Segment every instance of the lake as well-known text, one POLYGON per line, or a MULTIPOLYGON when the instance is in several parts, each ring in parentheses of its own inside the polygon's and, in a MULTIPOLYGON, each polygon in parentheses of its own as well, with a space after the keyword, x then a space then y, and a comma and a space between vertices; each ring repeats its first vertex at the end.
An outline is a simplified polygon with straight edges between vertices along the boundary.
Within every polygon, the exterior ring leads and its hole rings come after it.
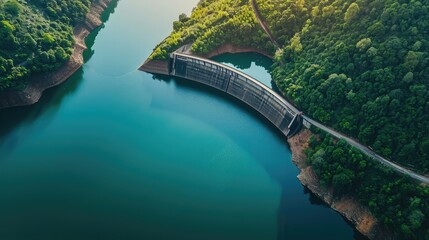
MULTIPOLYGON (((111 5, 103 16, 106 25, 93 32, 87 41, 90 48, 85 54, 86 64, 65 83, 46 92, 40 102, 32 106, 4 110, 0 112, 0 239, 14 240, 35 239, 53 240, 58 239, 234 239, 238 240, 301 239, 345 239, 362 238, 341 216, 323 204, 303 187, 297 179, 298 169, 291 163, 291 154, 284 136, 266 120, 251 109, 233 98, 204 86, 182 80, 154 76, 136 70, 150 54, 154 46, 170 33, 173 21, 182 13, 190 13, 197 0, 122 0, 111 5)), ((257 54, 221 55, 214 59, 236 67, 269 85, 271 81, 269 73, 270 60, 257 54)))

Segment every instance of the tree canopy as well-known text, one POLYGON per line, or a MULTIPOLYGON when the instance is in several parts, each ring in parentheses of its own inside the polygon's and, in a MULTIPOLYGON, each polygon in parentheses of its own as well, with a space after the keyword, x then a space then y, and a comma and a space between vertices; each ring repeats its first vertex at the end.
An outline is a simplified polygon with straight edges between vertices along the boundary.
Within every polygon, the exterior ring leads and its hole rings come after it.
POLYGON ((359 140, 384 156, 423 173, 429 172, 429 49, 429 0, 402 1, 394 0, 335 0, 298 2, 290 0, 257 0, 262 15, 276 37, 283 46, 281 56, 277 54, 273 77, 279 88, 307 114, 324 123, 359 140))
POLYGON ((190 18, 183 14, 179 18, 179 20, 173 23, 173 32, 162 42, 155 48, 153 53, 149 58, 156 59, 166 59, 169 53, 173 52, 182 45, 192 43, 191 49, 194 53, 201 54, 206 54, 226 43, 244 47, 251 47, 271 53, 274 53, 275 49, 268 36, 260 26, 252 9, 250 2, 246 0, 236 1, 238 0, 202 0, 192 12, 190 18))
POLYGON ((0 0, 0 91, 9 88, 21 88, 25 86, 31 74, 51 71, 58 68, 68 60, 72 53, 74 41, 73 36, 73 26, 82 21, 83 21, 89 9, 91 2, 90 0, 36 0, 28 1, 6 0, 0 0))

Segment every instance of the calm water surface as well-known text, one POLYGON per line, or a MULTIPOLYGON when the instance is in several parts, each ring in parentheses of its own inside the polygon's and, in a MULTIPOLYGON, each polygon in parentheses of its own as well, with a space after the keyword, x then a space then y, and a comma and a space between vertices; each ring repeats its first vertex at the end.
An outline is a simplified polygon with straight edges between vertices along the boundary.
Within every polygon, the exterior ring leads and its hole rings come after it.
MULTIPOLYGON (((149 54, 154 46, 170 33, 173 20, 182 12, 189 13, 198 0, 121 0, 104 14, 105 26, 92 34, 87 43, 92 46, 85 54, 86 64, 66 83, 47 92, 39 103, 33 106, 0 111, 0 239, 15 240, 50 239, 226 239, 266 240, 275 239, 352 239, 358 236, 340 216, 320 203, 304 190, 296 178, 298 171, 291 162, 291 155, 285 140, 267 121, 230 97, 196 84, 170 79, 160 79, 136 70, 149 54)), ((269 85, 270 77, 266 69, 271 62, 258 55, 223 55, 216 60, 237 66, 269 85)))

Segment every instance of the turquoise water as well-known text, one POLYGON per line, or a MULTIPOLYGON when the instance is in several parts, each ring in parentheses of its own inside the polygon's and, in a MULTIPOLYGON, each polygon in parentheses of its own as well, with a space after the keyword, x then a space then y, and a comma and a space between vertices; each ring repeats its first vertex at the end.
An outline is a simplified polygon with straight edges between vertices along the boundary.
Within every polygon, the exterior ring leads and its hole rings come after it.
MULTIPOLYGON (((338 214, 317 202, 297 181, 298 170, 291 162, 291 155, 284 137, 264 119, 232 98, 200 85, 167 78, 161 79, 136 70, 157 43, 170 33, 173 20, 182 12, 189 13, 198 1, 142 0, 121 0, 104 14, 105 26, 92 34, 87 42, 92 47, 85 53, 86 65, 64 84, 46 92, 39 103, 33 106, 0 111, 0 239, 53 239, 256 239, 352 239, 357 234, 338 214)), ((245 64, 245 71, 270 83, 270 79, 266 69, 270 62, 256 60, 257 56, 223 56, 222 61, 231 64, 245 64)))

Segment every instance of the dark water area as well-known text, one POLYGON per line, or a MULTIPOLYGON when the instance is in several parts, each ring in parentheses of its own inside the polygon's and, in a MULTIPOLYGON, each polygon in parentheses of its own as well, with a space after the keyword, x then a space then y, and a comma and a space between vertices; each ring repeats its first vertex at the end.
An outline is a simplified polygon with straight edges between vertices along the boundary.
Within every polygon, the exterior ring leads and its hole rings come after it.
MULTIPOLYGON (((181 79, 162 78, 136 70, 153 49, 172 29, 172 23, 182 11, 189 14, 197 0, 174 2, 167 0, 122 0, 110 6, 103 16, 105 25, 93 32, 86 42, 90 48, 85 54, 86 64, 65 83, 46 92, 40 102, 32 106, 4 110, 0 112, 0 239, 14 240, 41 239, 47 240, 62 239, 244 239, 352 239, 360 237, 342 217, 321 203, 305 190, 296 178, 298 170, 291 162, 291 154, 285 138, 262 117, 240 102, 212 89, 181 79)), ((216 60, 241 67, 244 71, 267 84, 271 81, 267 71, 270 61, 256 54, 242 55, 221 56, 216 60)))

